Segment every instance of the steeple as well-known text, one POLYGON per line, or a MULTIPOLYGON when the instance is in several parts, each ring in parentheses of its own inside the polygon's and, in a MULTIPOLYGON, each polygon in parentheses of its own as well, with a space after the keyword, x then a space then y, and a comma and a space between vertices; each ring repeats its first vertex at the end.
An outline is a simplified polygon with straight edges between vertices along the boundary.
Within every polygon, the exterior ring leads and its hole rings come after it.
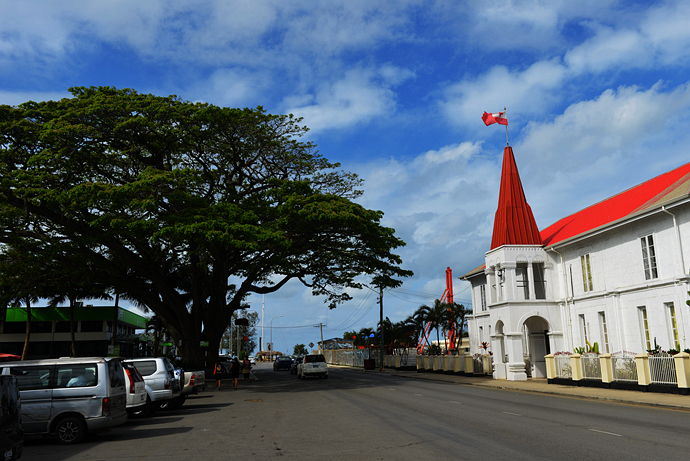
POLYGON ((512 148, 508 145, 504 150, 503 162, 498 206, 495 217, 491 248, 492 250, 503 245, 542 245, 541 237, 530 207, 526 200, 513 153, 512 148))

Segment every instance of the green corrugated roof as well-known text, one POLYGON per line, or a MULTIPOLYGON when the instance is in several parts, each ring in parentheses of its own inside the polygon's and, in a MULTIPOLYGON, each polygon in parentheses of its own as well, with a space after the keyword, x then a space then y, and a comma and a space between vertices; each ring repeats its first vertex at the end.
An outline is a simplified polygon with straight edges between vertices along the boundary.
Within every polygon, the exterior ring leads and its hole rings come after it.
MULTIPOLYGON (((112 320, 114 306, 87 306, 83 307, 75 307, 74 316, 75 320, 112 320)), ((68 307, 31 307, 32 321, 69 321, 70 315, 68 307)), ((132 326, 138 329, 144 329, 148 320, 147 318, 119 307, 118 322, 132 326)), ((6 322, 26 322, 27 318, 26 307, 20 307, 18 308, 7 308, 6 322)))

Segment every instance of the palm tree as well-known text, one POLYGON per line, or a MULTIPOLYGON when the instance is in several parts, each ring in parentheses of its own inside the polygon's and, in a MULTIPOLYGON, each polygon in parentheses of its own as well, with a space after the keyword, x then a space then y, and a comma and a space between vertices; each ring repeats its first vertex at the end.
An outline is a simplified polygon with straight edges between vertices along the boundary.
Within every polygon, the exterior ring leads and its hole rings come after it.
POLYGON ((152 332, 154 336, 153 357, 158 357, 159 341, 160 341, 159 336, 161 329, 161 323, 157 315, 153 315, 147 323, 146 328, 146 333, 148 334, 152 332))
POLYGON ((466 317, 471 311, 461 304, 455 303, 449 303, 448 305, 449 319, 449 323, 452 327, 454 331, 455 344, 451 344, 451 348, 458 349, 459 346, 462 340, 462 336, 465 326, 466 317))
MULTIPOLYGON (((442 302, 438 299, 436 299, 432 308, 431 309, 430 321, 432 322, 432 326, 436 329, 437 343, 440 347, 440 329, 447 327, 448 320, 447 309, 447 304, 442 302)), ((446 341, 445 349, 447 350, 447 343, 446 341)))
POLYGON ((427 336, 424 335, 427 325, 429 325, 431 321, 432 313, 432 308, 426 305, 420 305, 417 309, 412 316, 417 327, 418 337, 418 344, 423 339, 427 348, 431 348, 430 347, 427 336))

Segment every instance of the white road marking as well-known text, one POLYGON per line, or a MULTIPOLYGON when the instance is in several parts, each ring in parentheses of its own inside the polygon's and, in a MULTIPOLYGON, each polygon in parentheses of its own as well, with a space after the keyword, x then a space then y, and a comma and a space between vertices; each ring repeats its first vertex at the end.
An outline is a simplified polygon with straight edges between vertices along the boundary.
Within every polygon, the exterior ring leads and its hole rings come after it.
POLYGON ((510 412, 502 411, 502 413, 516 416, 523 416, 520 414, 510 412))
POLYGON ((620 434, 610 432, 593 429, 588 429, 591 431, 600 433, 615 436, 623 436, 620 434))
POLYGON ((451 403, 458 404, 462 404, 461 402, 453 401, 448 401, 451 403))
POLYGON ((415 394, 413 395, 420 396, 424 396, 421 394, 415 394))

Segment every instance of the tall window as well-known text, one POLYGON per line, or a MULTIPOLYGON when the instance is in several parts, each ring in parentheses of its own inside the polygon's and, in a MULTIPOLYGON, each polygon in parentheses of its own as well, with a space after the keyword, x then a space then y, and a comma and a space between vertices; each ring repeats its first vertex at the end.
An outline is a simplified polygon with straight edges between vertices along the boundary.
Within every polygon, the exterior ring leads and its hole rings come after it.
POLYGON ((583 347, 585 347, 588 341, 587 327, 586 325, 585 318, 584 314, 580 314, 579 317, 579 322, 580 326, 581 336, 583 340, 583 347))
POLYGON ((524 263, 518 263, 516 267, 515 273, 516 279, 516 295, 517 299, 524 300, 530 299, 529 286, 528 265, 524 263))
POLYGON ((645 275, 645 280, 654 279, 658 277, 653 238, 651 234, 640 239, 641 243, 643 260, 645 275))
POLYGON ((545 271, 545 267, 544 263, 533 263, 532 267, 533 269, 534 279, 535 299, 546 299, 546 288, 545 271))
POLYGON ((668 314, 670 331, 671 335, 671 341, 673 342, 675 350, 680 351, 680 345, 678 329, 675 308, 673 303, 665 303, 666 309, 668 314))
POLYGON ((486 311, 487 309, 486 294, 486 286, 487 285, 484 284, 480 285, 480 295, 481 311, 486 311))
POLYGON ((602 348, 606 353, 610 353, 609 346, 609 341, 606 321, 605 312, 599 312, 599 318, 600 328, 601 334, 602 348))
POLYGON ((593 286, 591 270, 590 259, 590 255, 586 254, 581 256, 581 264, 583 284, 584 292, 593 291, 593 286))
POLYGON ((642 334, 643 342, 643 346, 647 351, 652 349, 647 313, 646 307, 642 306, 638 308, 640 323, 640 329, 642 334))

